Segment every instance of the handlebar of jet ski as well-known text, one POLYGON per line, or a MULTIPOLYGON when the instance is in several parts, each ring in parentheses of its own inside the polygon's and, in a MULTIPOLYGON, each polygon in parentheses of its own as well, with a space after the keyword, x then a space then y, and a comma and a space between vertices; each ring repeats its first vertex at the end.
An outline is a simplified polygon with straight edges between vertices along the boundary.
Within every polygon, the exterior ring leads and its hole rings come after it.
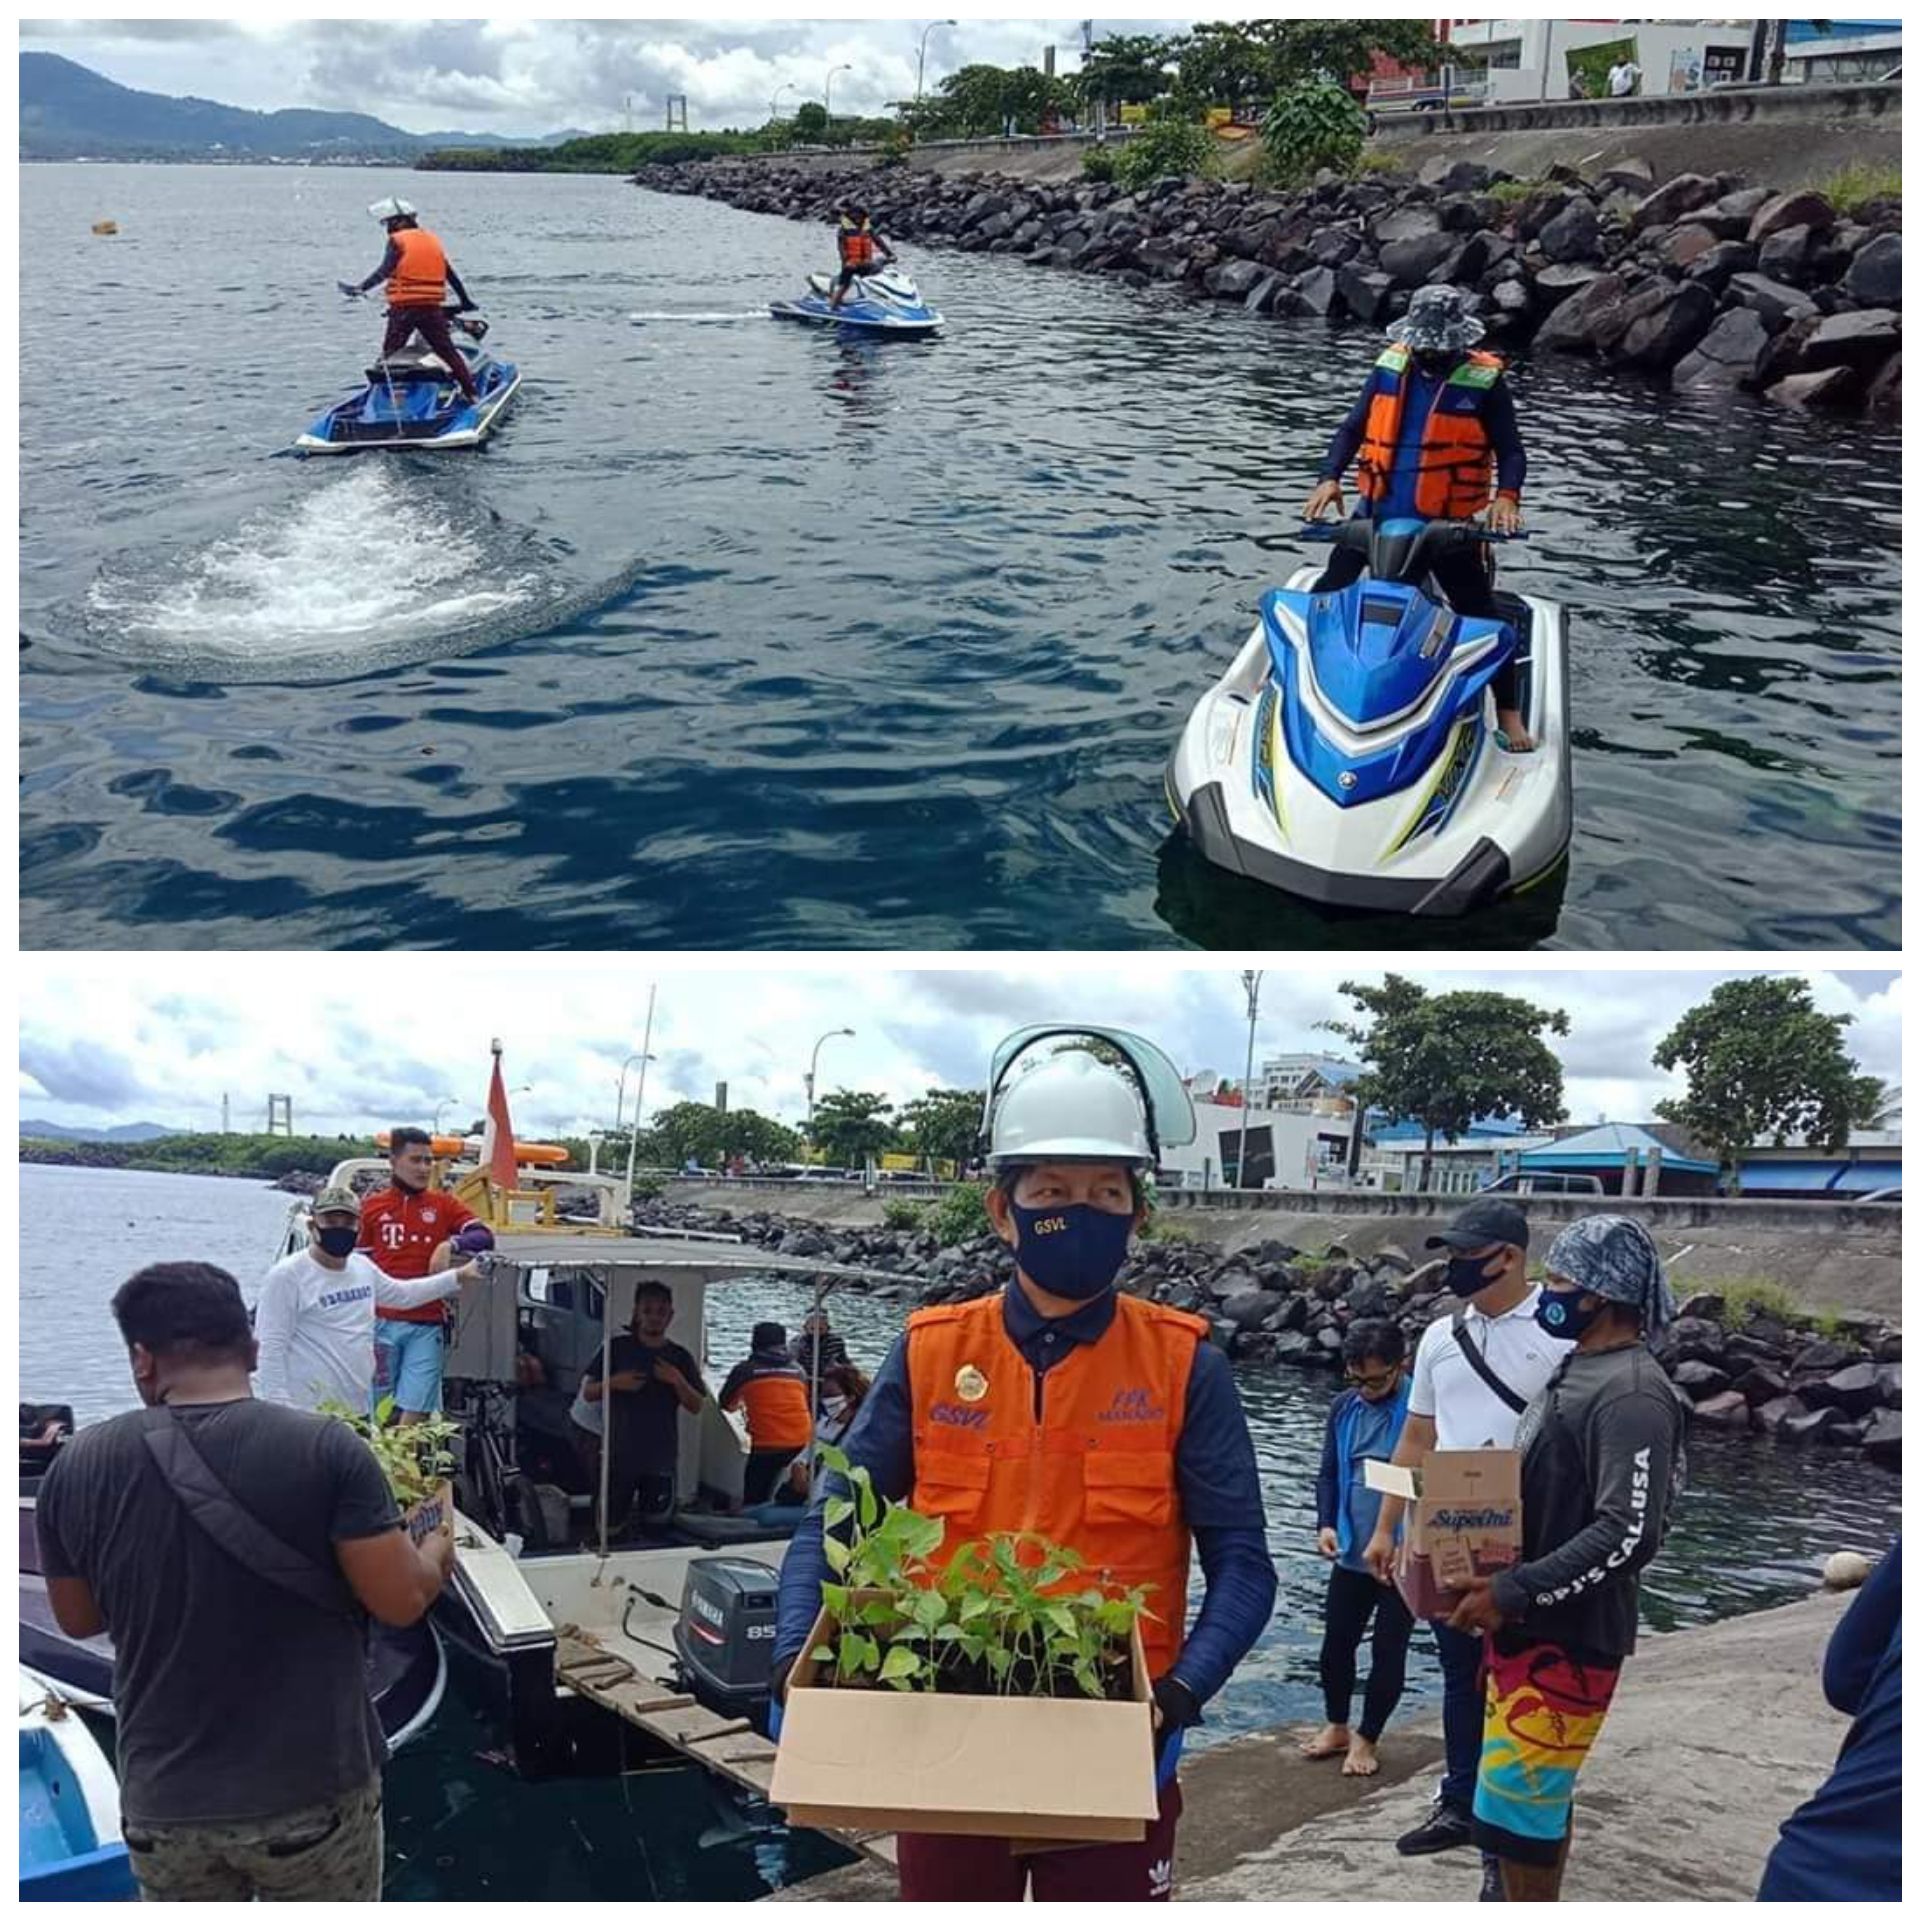
MULTIPOLYGON (((1333 544, 1349 536, 1349 529, 1362 534, 1374 524, 1362 518, 1345 521, 1302 520, 1301 537, 1306 540, 1333 544)), ((1530 539, 1530 533, 1523 530, 1506 533, 1495 532, 1478 522, 1440 523, 1427 521, 1426 525, 1429 530, 1448 524, 1456 525, 1462 536, 1476 541, 1501 542, 1530 539)))

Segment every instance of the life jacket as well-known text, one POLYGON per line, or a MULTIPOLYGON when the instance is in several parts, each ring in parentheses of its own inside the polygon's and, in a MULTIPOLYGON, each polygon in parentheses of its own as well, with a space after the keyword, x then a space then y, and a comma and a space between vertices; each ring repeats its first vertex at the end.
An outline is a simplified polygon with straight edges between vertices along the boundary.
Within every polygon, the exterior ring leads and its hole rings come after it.
POLYGON ((723 1403, 728 1410, 738 1407, 746 1417, 750 1447, 756 1451, 800 1450, 812 1442, 813 1430, 807 1380, 786 1354, 754 1356, 737 1372, 723 1403))
MULTIPOLYGON (((1414 509, 1423 519, 1468 520, 1484 510, 1493 495, 1494 457, 1482 415, 1487 398, 1504 371, 1504 363, 1496 354, 1472 352, 1449 373, 1426 418, 1419 446, 1413 453, 1418 463, 1414 509)), ((1396 459, 1404 457, 1399 442, 1413 357, 1410 350, 1396 342, 1377 359, 1356 474, 1359 494, 1370 503, 1384 497, 1396 459)))
POLYGON ((440 306, 444 301, 447 285, 447 257, 442 243, 433 235, 420 228, 401 229, 390 235, 391 243, 399 249, 400 259, 387 284, 388 304, 393 307, 440 306))
POLYGON ((838 239, 840 258, 843 266, 862 272, 871 267, 877 257, 870 219, 857 224, 843 217, 840 223, 838 239))
POLYGON ((1062 1590, 1092 1584, 1148 1589, 1141 1630, 1150 1676, 1157 1680, 1172 1667, 1184 1640, 1191 1542, 1176 1489, 1175 1460, 1195 1352, 1209 1330, 1199 1317, 1120 1294, 1114 1322, 1096 1343, 1078 1344, 1046 1373, 1036 1416, 1036 1375, 1005 1330, 1003 1298, 998 1292, 967 1303, 924 1309, 907 1320, 907 1363, 914 1423, 912 1507, 947 1523, 934 1563, 941 1566, 962 1543, 998 1534, 1038 1533, 1082 1556, 1085 1569, 1061 1582, 1062 1590))

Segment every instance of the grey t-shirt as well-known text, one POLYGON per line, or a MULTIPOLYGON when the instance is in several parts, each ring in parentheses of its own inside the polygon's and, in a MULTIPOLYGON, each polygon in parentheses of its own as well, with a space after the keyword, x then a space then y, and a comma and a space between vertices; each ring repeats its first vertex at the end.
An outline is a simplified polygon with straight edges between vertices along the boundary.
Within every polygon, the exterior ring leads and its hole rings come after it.
POLYGON ((39 1493, 35 1516, 46 1575, 83 1578, 99 1605, 115 1648, 113 1691, 123 1815, 144 1822, 240 1821, 278 1816, 332 1800, 369 1782, 385 1758, 384 1739, 366 1687, 364 1613, 331 1614, 245 1568, 188 1515, 144 1442, 149 1427, 178 1418, 213 1473, 260 1523, 321 1567, 337 1567, 332 1543, 382 1534, 400 1521, 379 1465, 363 1442, 337 1420, 252 1399, 201 1406, 144 1409, 80 1431, 56 1461, 39 1493))

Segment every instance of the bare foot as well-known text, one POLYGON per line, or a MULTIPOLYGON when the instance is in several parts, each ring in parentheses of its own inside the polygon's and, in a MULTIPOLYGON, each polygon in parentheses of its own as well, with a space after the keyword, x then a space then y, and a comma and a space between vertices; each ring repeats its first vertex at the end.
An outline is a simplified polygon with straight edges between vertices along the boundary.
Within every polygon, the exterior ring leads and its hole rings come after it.
POLYGON ((1347 1727, 1328 1724, 1315 1737, 1301 1744, 1301 1752, 1309 1761, 1328 1758, 1348 1750, 1350 1735, 1347 1727))
POLYGON ((1356 1734, 1352 1739, 1341 1770, 1344 1775, 1359 1776, 1371 1776, 1378 1771, 1379 1764, 1375 1744, 1356 1734))
POLYGON ((1533 751, 1536 744, 1525 727, 1523 717, 1517 709, 1499 709, 1496 716, 1499 729, 1505 738, 1509 752, 1521 753, 1533 751))

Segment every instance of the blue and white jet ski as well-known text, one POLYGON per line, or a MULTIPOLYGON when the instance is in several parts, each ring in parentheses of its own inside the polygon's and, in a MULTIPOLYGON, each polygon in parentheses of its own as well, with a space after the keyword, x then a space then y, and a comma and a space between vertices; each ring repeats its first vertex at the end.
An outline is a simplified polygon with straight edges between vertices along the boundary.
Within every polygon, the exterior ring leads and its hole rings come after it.
POLYGON ((1306 568, 1263 597, 1254 631, 1228 670, 1197 704, 1167 765, 1168 802, 1199 853, 1219 866, 1321 904, 1434 916, 1460 915, 1546 876, 1564 856, 1572 828, 1565 622, 1556 602, 1500 593, 1496 620, 1462 618, 1429 593, 1429 569, 1451 544, 1494 538, 1476 524, 1361 519, 1308 533, 1366 553, 1369 572, 1339 593, 1314 594, 1320 568, 1306 568), (1520 708, 1535 744, 1532 752, 1509 752, 1495 729, 1491 681, 1509 658, 1519 663, 1520 708))
POLYGON ((293 451, 303 454, 351 453, 372 448, 427 450, 471 448, 482 443, 493 431, 521 382, 517 365, 497 359, 478 344, 486 332, 486 322, 460 319, 451 323, 476 343, 463 353, 480 394, 478 405, 467 402, 444 362, 417 336, 398 352, 384 357, 368 368, 364 387, 319 417, 295 442, 293 451))
POLYGON ((809 293, 800 299, 771 302, 769 311, 776 317, 884 334, 917 336, 934 333, 943 323, 943 316, 924 301, 913 279, 896 265, 890 264, 875 273, 855 278, 838 310, 830 304, 837 276, 817 272, 809 276, 809 293))

